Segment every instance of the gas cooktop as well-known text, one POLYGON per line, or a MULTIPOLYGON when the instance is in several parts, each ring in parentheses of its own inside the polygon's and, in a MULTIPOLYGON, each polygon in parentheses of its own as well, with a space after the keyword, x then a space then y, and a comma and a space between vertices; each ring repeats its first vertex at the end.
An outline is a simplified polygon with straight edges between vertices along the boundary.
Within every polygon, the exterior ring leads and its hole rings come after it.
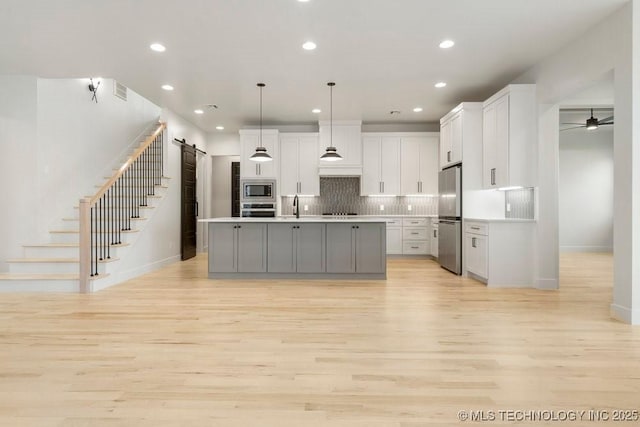
POLYGON ((331 212, 329 213, 322 213, 322 216, 354 216, 358 215, 357 213, 349 212, 331 212))

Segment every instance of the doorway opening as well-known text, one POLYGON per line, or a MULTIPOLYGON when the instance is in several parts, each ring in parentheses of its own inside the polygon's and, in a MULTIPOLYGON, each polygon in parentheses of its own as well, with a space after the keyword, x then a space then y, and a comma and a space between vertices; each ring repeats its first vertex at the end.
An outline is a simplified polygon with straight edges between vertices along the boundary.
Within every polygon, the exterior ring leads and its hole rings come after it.
POLYGON ((559 104, 559 137, 558 214, 560 286, 583 291, 603 293, 603 298, 611 299, 613 286, 613 229, 614 207, 614 141, 613 124, 615 118, 613 76, 610 72, 606 77, 590 85, 559 104))

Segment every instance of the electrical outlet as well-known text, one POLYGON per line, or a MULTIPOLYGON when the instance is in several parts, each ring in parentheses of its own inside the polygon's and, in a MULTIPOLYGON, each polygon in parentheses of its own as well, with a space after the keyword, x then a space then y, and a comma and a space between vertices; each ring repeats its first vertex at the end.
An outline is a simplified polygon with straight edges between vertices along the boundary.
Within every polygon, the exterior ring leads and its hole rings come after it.
POLYGON ((408 205, 407 209, 409 210, 407 211, 412 211, 412 205, 408 205))
POLYGON ((507 203, 506 206, 506 210, 507 212, 511 212, 511 207, 510 203, 507 203))
POLYGON ((304 205, 303 209, 304 211, 308 211, 308 205, 304 205))
POLYGON ((384 211, 384 205, 381 204, 379 207, 380 211, 384 211))

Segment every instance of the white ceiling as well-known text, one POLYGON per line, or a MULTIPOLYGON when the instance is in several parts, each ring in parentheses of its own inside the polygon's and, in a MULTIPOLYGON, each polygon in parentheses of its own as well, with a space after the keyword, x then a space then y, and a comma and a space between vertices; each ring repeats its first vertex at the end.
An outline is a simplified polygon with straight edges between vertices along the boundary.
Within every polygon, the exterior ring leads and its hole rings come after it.
POLYGON ((0 74, 25 74, 57 78, 100 76, 112 77, 161 106, 168 107, 209 132, 218 124, 226 126, 226 132, 258 123, 258 81, 264 81, 264 124, 311 123, 328 119, 329 97, 328 81, 334 81, 334 119, 361 119, 368 123, 435 122, 460 101, 480 101, 620 7, 629 0, 314 0, 304 3, 293 0, 1 0, 0 11, 0 74), (447 37, 457 41, 454 49, 439 50, 438 43, 447 37), (151 42, 161 42, 168 48, 164 54, 153 53, 148 47, 151 42), (209 103, 220 107, 197 117, 192 111, 209 103), (309 38, 318 44, 316 51, 304 51, 300 45, 309 38), (432 86, 439 81, 447 81, 448 87, 438 90, 432 86), (159 87, 167 82, 176 88, 167 93, 159 87), (322 115, 311 114, 313 107, 323 108, 322 115), (416 105, 425 108, 422 113, 411 112, 416 105), (390 117, 390 110, 400 110, 402 114, 390 117))

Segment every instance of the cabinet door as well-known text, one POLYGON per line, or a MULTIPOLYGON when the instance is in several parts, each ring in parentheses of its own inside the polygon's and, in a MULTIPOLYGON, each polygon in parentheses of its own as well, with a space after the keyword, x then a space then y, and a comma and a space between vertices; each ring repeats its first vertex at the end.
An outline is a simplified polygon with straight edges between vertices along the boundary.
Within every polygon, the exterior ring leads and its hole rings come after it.
POLYGON ((497 132, 496 127, 496 104, 493 103, 483 108, 483 184, 484 188, 496 188, 496 144, 497 146, 496 136, 497 132))
POLYGON ((249 273, 266 272, 267 268, 266 262, 267 256, 267 225, 258 223, 244 223, 237 226, 237 272, 249 273))
POLYGON ((469 233, 465 233, 465 249, 466 265, 467 271, 475 274, 483 278, 488 279, 488 260, 487 256, 488 252, 488 241, 487 236, 483 236, 469 233))
POLYGON ((509 96, 506 95, 496 102, 496 134, 495 139, 496 143, 495 150, 495 164, 496 170, 495 175, 496 187, 505 187, 510 185, 509 174, 509 129, 510 125, 509 104, 509 96))
POLYGON ((405 196, 418 194, 420 190, 420 138, 414 137, 403 137, 400 144, 401 156, 401 195, 405 196))
POLYGON ((425 138, 421 138, 422 141, 420 145, 419 158, 420 166, 419 170, 420 182, 420 193, 426 195, 438 195, 438 175, 439 171, 438 162, 438 156, 439 140, 438 136, 430 136, 425 138))
POLYGON ((365 196, 382 194, 382 183, 380 169, 381 161, 380 157, 381 153, 381 137, 365 136, 362 141, 362 153, 363 165, 361 183, 361 195, 365 196))
POLYGON ((354 237, 355 231, 354 224, 350 223, 330 223, 326 225, 326 269, 327 273, 350 273, 355 272, 356 267, 355 258, 355 250, 354 237))
POLYGON ((386 232, 387 233, 386 240, 386 254, 402 254, 403 249, 402 227, 387 227, 386 232))
POLYGON ((298 138, 295 137, 280 135, 280 155, 281 161, 279 188, 280 195, 294 195, 299 193, 299 173, 298 138))
POLYGON ((319 160, 318 151, 318 135, 311 135, 309 136, 300 136, 298 144, 298 173, 300 185, 299 191, 301 194, 319 196, 319 179, 318 164, 319 160))
POLYGON ((296 250, 297 272, 304 273, 322 273, 326 271, 325 262, 325 224, 313 223, 315 224, 303 224, 299 225, 296 231, 296 250))
POLYGON ((451 121, 451 142, 450 151, 451 149, 450 162, 448 163, 458 163, 462 161, 462 151, 463 129, 463 114, 464 113, 460 112, 454 116, 451 121))
POLYGON ((382 183, 382 194, 389 195, 400 195, 400 175, 401 153, 400 147, 401 141, 399 137, 382 137, 380 144, 380 179, 382 183))
POLYGON ((291 224, 276 224, 270 223, 267 227, 268 235, 267 258, 267 271, 275 273, 292 273, 296 271, 296 255, 295 244, 296 232, 295 225, 291 224))
POLYGON ((223 273, 236 272, 237 268, 236 260, 237 250, 235 237, 237 224, 225 223, 209 223, 209 272, 223 273))
POLYGON ((432 227, 431 230, 430 254, 437 259, 438 255, 438 228, 436 227, 432 227))
POLYGON ((439 164, 441 169, 445 167, 450 163, 449 159, 451 155, 451 139, 452 135, 451 126, 451 121, 448 121, 441 124, 440 133, 440 160, 439 164))
POLYGON ((356 225, 356 272, 361 273, 381 273, 385 271, 386 267, 386 228, 384 224, 370 224, 362 223, 356 225))

